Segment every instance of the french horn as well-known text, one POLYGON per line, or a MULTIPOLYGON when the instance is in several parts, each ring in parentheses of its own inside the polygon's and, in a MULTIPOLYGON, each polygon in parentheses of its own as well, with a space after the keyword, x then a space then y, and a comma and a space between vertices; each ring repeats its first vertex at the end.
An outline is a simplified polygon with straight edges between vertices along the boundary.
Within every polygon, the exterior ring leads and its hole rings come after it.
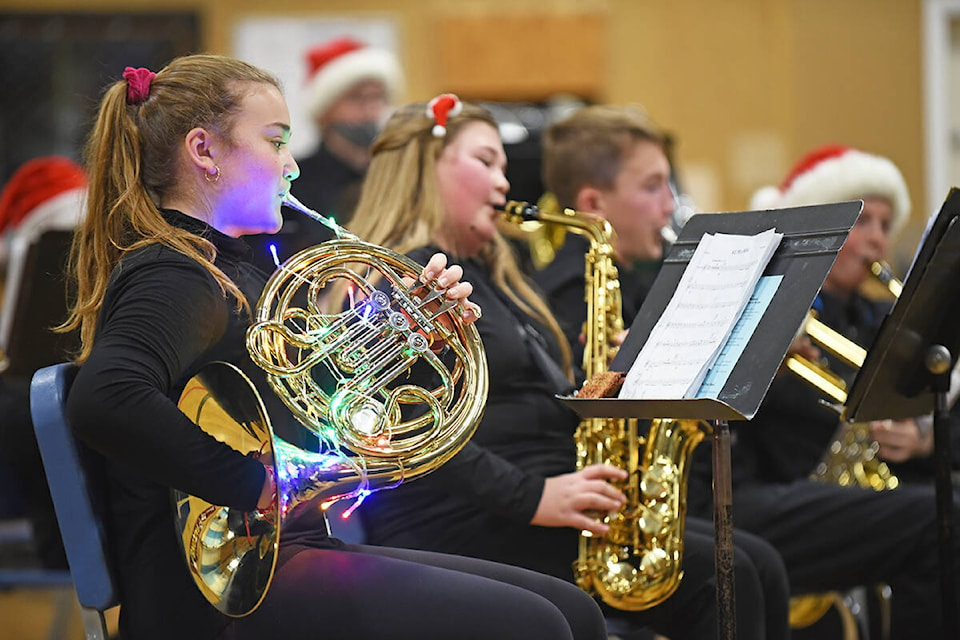
POLYGON ((244 454, 262 458, 271 465, 277 493, 268 510, 244 511, 211 503, 182 491, 174 492, 177 525, 189 571, 205 598, 224 615, 239 617, 253 612, 264 599, 273 577, 282 529, 288 518, 303 509, 323 507, 339 499, 355 499, 352 510, 372 491, 391 488, 437 469, 466 445, 482 415, 488 388, 486 361, 478 331, 464 320, 436 282, 420 283, 422 267, 404 256, 362 240, 289 196, 285 204, 334 229, 336 238, 297 253, 284 262, 269 279, 258 302, 245 340, 251 361, 265 373, 270 387, 296 420, 317 438, 317 450, 307 450, 277 436, 263 398, 240 368, 221 362, 209 364, 187 382, 178 406, 200 429, 244 454), (344 280, 351 295, 347 303, 331 313, 326 295, 344 280))

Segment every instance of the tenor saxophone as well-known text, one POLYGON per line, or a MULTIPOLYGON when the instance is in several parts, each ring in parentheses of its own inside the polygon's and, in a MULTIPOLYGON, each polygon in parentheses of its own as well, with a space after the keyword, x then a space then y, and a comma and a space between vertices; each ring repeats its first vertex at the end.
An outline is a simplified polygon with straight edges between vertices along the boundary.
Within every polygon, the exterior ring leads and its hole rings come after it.
MULTIPOLYGON (((628 472, 628 478, 618 486, 628 498, 624 506, 615 513, 597 514, 610 527, 607 535, 598 537, 582 531, 574 569, 577 585, 617 609, 635 611, 648 609, 671 597, 682 579, 682 558, 689 456, 710 427, 698 420, 655 419, 644 437, 640 432, 637 419, 589 418, 580 422, 575 434, 578 468, 600 463, 613 465, 628 472)), ((587 378, 606 370, 618 347, 618 337, 623 329, 622 306, 618 272, 614 261, 611 224, 599 216, 558 207, 551 200, 541 199, 539 207, 522 202, 508 202, 504 209, 508 221, 517 224, 527 221, 561 225, 590 241, 585 270, 587 317, 584 328, 585 344, 583 367, 587 378)))

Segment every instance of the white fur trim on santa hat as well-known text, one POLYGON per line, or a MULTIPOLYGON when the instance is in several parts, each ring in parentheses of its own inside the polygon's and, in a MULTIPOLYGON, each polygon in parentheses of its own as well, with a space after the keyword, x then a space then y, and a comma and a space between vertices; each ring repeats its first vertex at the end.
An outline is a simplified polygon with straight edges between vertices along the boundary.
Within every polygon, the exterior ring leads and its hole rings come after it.
POLYGON ((773 209, 778 207, 781 197, 781 193, 778 187, 769 185, 759 188, 752 196, 750 202, 750 209, 755 210, 773 209))
POLYGON ((751 200, 751 209, 782 208, 861 199, 870 196, 884 197, 891 202, 893 213, 890 235, 895 236, 908 220, 911 207, 908 189, 900 171, 890 160, 854 149, 849 149, 841 155, 822 160, 794 179, 783 192, 775 187, 764 187, 755 192, 751 200))
POLYGON ((368 79, 381 80, 386 87, 388 100, 397 95, 401 89, 403 82, 402 70, 396 57, 390 51, 368 47, 364 47, 341 55, 330 61, 316 71, 308 81, 306 89, 306 104, 308 112, 315 117, 321 115, 340 95, 357 82, 368 79))

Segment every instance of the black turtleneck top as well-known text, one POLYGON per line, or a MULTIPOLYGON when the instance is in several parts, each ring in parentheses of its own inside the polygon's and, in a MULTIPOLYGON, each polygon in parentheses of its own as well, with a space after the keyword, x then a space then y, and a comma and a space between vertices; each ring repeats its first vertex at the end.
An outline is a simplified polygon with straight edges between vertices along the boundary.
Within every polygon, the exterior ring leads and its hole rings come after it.
MULTIPOLYGON (((255 508, 264 482, 264 466, 204 433, 179 411, 175 401, 186 381, 208 362, 219 360, 234 363, 254 379, 262 378, 245 351, 245 332, 250 320, 246 311, 238 311, 235 298, 225 294, 211 274, 197 262, 157 242, 124 255, 110 277, 98 321, 93 350, 76 377, 68 399, 68 414, 72 427, 83 442, 103 457, 106 477, 106 525, 121 597, 121 636, 131 638, 213 638, 230 621, 209 605, 192 581, 178 541, 170 493, 171 486, 219 505, 249 510, 255 508)), ((254 306, 267 277, 248 262, 250 250, 243 240, 226 236, 201 221, 173 211, 162 212, 169 222, 212 241, 217 251, 215 263, 240 289, 254 306)))

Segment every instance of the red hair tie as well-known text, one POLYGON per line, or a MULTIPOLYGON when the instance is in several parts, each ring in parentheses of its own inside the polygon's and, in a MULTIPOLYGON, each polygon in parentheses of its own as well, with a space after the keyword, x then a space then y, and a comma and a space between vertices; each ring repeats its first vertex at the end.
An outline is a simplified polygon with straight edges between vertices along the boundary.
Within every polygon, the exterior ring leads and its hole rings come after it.
POLYGON ((462 104, 457 95, 448 93, 439 95, 428 102, 426 112, 427 117, 437 121, 432 130, 433 135, 437 137, 441 137, 445 136, 447 122, 450 117, 455 117, 461 113, 462 109, 462 104))
POLYGON ((126 67, 123 73, 123 77, 128 83, 126 104, 134 105, 138 105, 144 102, 149 96, 151 83, 156 74, 148 69, 144 68, 140 68, 126 67))

